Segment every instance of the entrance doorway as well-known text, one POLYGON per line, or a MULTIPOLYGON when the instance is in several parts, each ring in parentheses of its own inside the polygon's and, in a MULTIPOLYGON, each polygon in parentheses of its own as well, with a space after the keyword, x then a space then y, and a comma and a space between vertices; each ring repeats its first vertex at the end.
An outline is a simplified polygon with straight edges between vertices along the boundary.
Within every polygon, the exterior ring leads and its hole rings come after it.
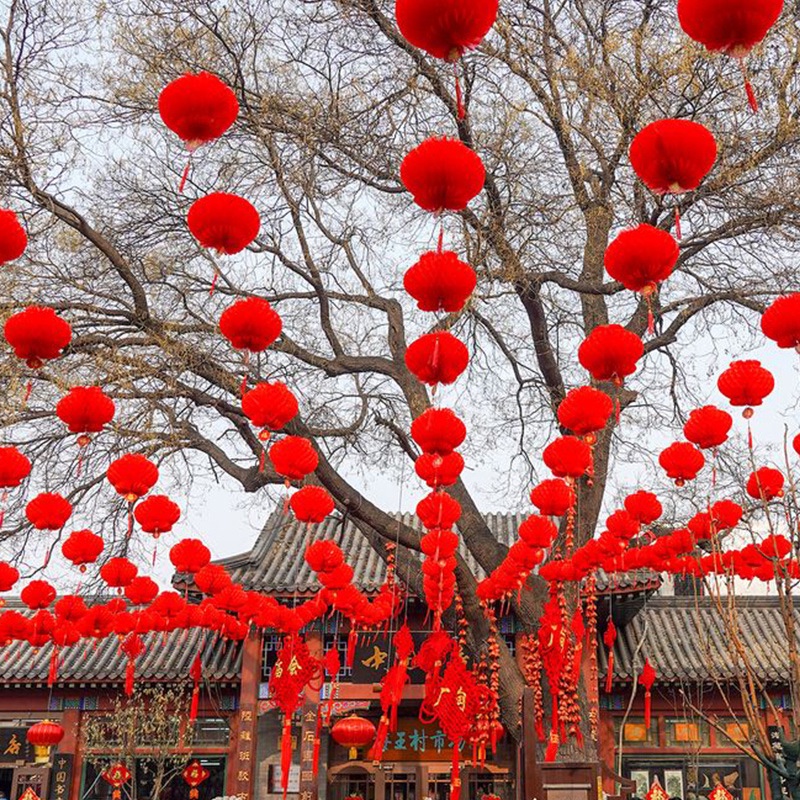
POLYGON ((418 800, 416 781, 416 773, 401 773, 389 772, 386 776, 386 800, 418 800))
POLYGON ((46 797, 47 789, 47 780, 49 769, 48 767, 19 767, 12 771, 14 774, 10 799, 15 800, 22 795, 26 789, 31 788, 36 794, 40 798, 46 797))
POLYGON ((9 800, 12 796, 13 775, 14 771, 12 768, 0 769, 0 800, 9 800))

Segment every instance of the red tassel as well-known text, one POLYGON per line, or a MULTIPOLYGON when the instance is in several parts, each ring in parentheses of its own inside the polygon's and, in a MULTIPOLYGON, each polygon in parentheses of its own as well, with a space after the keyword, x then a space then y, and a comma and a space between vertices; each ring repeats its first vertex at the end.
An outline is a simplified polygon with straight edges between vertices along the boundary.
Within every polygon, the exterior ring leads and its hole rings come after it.
POLYGON ((179 193, 183 193, 188 177, 190 171, 191 163, 191 151, 188 158, 182 174, 178 189, 179 193))
POLYGON ((59 654, 58 648, 54 646, 51 656, 47 685, 50 687, 57 681, 58 674, 59 654))
POLYGON ((190 708, 190 720, 192 723, 196 721, 198 713, 199 699, 199 686, 195 685, 192 691, 191 703, 190 708))
POLYGON ((283 791, 283 798, 286 799, 288 788, 289 776, 292 759, 291 715, 287 714, 284 717, 284 721, 281 739, 281 787, 283 791))
POLYGON ((545 753, 545 762, 550 763, 554 762, 557 756, 560 743, 558 736, 555 730, 551 730, 547 747, 545 753))
POLYGON ((26 389, 23 400, 23 406, 27 405, 31 395, 32 391, 32 380, 28 380, 26 385, 26 389))
POLYGON ((444 234, 443 221, 440 224, 439 236, 438 234, 437 251, 438 253, 442 253, 443 249, 443 238, 444 234))
POLYGON ((135 663, 133 659, 129 659, 126 667, 125 688, 125 694, 130 697, 133 693, 134 688, 135 670, 135 663))
POLYGON ((647 303, 648 309, 648 322, 647 329, 648 335, 652 336, 655 333, 654 318, 651 301, 648 299, 647 303))
MULTIPOLYGON (((466 112, 463 100, 463 96, 458 73, 457 62, 453 62, 453 70, 455 81, 455 89, 457 109, 457 114, 458 120, 464 120, 466 112)), ((455 797, 453 800, 457 800, 455 797)))
POLYGON ((348 668, 352 668, 354 661, 358 633, 355 628, 351 628, 348 635, 348 639, 346 657, 346 665, 348 668))
POLYGON ((381 718, 378 726, 373 746, 370 752, 370 758, 377 762, 382 760, 383 751, 389 728, 389 721, 384 713, 381 718))
POLYGON ((675 217, 676 239, 681 240, 682 236, 681 229, 681 225, 680 210, 678 205, 676 203, 675 210, 675 217))
POLYGON ((535 724, 536 732, 537 737, 540 742, 545 742, 546 738, 544 727, 544 722, 542 718, 538 717, 535 724))
POLYGON ((756 96, 748 76, 747 69, 744 58, 738 58, 739 67, 741 72, 746 94, 749 106, 754 113, 758 113, 759 108, 756 96))
POLYGON ((209 297, 212 297, 215 291, 216 285, 219 277, 219 273, 215 269, 210 287, 209 293, 209 297))
POLYGON ((454 742, 453 752, 453 756, 451 768, 451 787, 450 800, 459 800, 461 788, 460 769, 460 758, 459 747, 460 741, 454 742))
POLYGON ((613 651, 609 651, 608 663, 606 679, 605 686, 605 690, 606 694, 611 693, 612 689, 613 679, 614 659, 614 655, 613 651))
POLYGON ((645 694, 644 717, 645 728, 649 730, 651 723, 651 691, 646 689, 645 694))

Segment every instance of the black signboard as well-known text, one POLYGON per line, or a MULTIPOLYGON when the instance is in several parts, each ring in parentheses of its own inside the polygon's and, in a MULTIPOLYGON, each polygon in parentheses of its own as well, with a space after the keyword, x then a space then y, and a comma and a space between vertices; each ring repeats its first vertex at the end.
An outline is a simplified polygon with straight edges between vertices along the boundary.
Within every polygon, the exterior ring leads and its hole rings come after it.
POLYGON ((32 761, 32 747, 27 741, 26 734, 28 729, 13 727, 0 727, 0 763, 4 764, 15 763, 24 763, 32 761))
MULTIPOLYGON (((353 662, 351 683, 368 684, 379 683, 388 670, 395 662, 395 649, 390 647, 390 637, 386 634, 361 634, 359 638, 353 662)), ((411 684, 423 684, 425 679, 425 673, 417 668, 410 667, 408 672, 411 684)), ((412 632, 416 652, 428 633, 424 631, 412 632)))
POLYGON ((56 753, 54 758, 50 784, 49 800, 69 800, 70 794, 70 787, 72 782, 73 762, 74 755, 56 753))
MULTIPOLYGON (((781 727, 777 726, 767 726, 768 735, 776 760, 783 764, 785 754, 784 751, 784 736, 781 727)), ((777 799, 775 789, 780 789, 780 796, 786 799, 790 798, 792 795, 788 780, 773 771, 769 771, 769 778, 772 785, 772 790, 773 798, 777 799)))

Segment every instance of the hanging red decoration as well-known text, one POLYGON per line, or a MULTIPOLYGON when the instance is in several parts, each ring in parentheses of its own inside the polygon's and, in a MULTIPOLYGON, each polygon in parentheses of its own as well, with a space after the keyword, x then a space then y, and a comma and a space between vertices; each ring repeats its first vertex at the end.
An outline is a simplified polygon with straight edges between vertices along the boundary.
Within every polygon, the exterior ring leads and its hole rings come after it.
POLYGON ((674 237, 668 232, 648 224, 641 224, 635 228, 623 231, 613 240, 606 250, 604 260, 606 270, 611 278, 620 282, 629 290, 642 293, 646 295, 656 291, 658 284, 667 279, 671 274, 679 257, 679 246, 674 237))
POLYGON ((49 582, 42 580, 34 580, 24 587, 20 593, 20 598, 25 605, 31 610, 35 610, 47 608, 56 598, 56 590, 49 582))
POLYGON ((792 441, 792 446, 797 455, 800 456, 800 433, 795 435, 792 441))
POLYGON ((562 516, 575 505, 576 497, 574 490, 564 480, 556 478, 542 481, 531 490, 530 497, 531 501, 538 509, 541 514, 549 516, 562 516))
POLYGON ((773 390, 775 385, 774 378, 768 370, 762 367, 758 360, 743 360, 731 362, 730 366, 719 376, 717 384, 718 388, 723 395, 727 397, 733 406, 746 406, 743 415, 749 419, 753 413, 752 407, 761 405, 763 401, 773 390))
POLYGON ((620 386, 625 378, 635 372, 638 361, 644 353, 644 346, 639 336, 616 324, 595 327, 578 348, 578 360, 596 381, 610 381, 620 386))
POLYGON ((462 374, 468 365, 469 355, 467 348, 462 342, 450 333, 445 331, 439 331, 422 336, 408 346, 405 356, 405 362, 410 372, 414 374, 419 381, 434 386, 438 384, 451 384, 462 374))
POLYGON ((200 591, 207 595, 214 596, 232 584, 232 580, 228 572, 223 566, 216 564, 209 564, 194 575, 195 584, 200 591))
POLYGON ((605 687, 605 691, 607 694, 611 692, 614 675, 614 648, 617 638, 617 630, 613 620, 609 617, 606 629, 603 634, 603 642, 607 649, 607 667, 605 687))
POLYGON ((459 140, 445 137, 433 137, 426 140, 406 155, 400 167, 401 181, 414 198, 414 202, 424 210, 432 212, 447 210, 460 211, 482 190, 485 178, 485 171, 480 157, 459 140))
POLYGON ((702 452, 688 442, 675 442, 663 450, 659 457, 659 463, 666 472, 669 478, 673 479, 678 487, 683 486, 687 480, 694 480, 706 462, 702 452))
POLYGON ((550 547, 558 534, 558 530, 555 524, 546 516, 532 515, 525 519, 521 524, 518 530, 519 539, 531 547, 546 549, 550 547))
POLYGON ((578 436, 584 436, 590 444, 596 441, 596 432, 604 429, 613 410, 612 400, 603 392, 591 386, 582 386, 569 391, 558 407, 557 415, 560 424, 578 436))
POLYGON ((437 528, 450 528, 457 521, 461 514, 461 505, 446 492, 431 492, 420 501, 416 508, 417 515, 427 529, 437 528))
POLYGON ((177 572, 194 574, 210 563, 211 557, 210 549, 199 539, 185 538, 175 544, 169 551, 169 558, 177 572))
POLYGON ((7 592, 11 590, 17 582, 19 580, 20 574, 17 569, 6 562, 0 562, 0 592, 7 592))
POLYGON ((777 343, 779 348, 800 348, 800 293, 795 293, 790 295, 777 298, 764 312, 761 318, 761 328, 764 335, 777 343))
POLYGON ((115 412, 115 405, 112 399, 105 394, 100 387, 74 387, 56 404, 56 414, 67 425, 70 432, 79 434, 78 443, 82 446, 87 444, 90 440, 89 434, 101 432, 105 426, 113 419, 115 412))
POLYGON ((375 739, 376 730, 375 725, 369 720, 352 713, 351 715, 337 721, 331 728, 331 736, 337 744, 348 749, 349 760, 357 759, 358 749, 367 747, 375 739))
POLYGON ((199 796, 199 792, 198 787, 206 780, 210 777, 210 772, 199 761, 195 759, 185 767, 182 773, 183 780, 190 786, 189 796, 190 800, 196 800, 199 796))
POLYGON ((27 247, 27 235, 14 212, 8 209, 0 209, 0 265, 10 262, 20 257, 27 247))
POLYGON ((108 467, 106 475, 108 480, 117 492, 131 504, 148 492, 158 480, 159 472, 155 464, 144 456, 137 454, 127 454, 112 462, 108 467))
POLYGON ((638 678, 638 682, 644 689, 644 722, 645 728, 649 731, 651 723, 651 693, 652 687, 655 682, 657 675, 655 670, 650 663, 648 659, 646 659, 641 673, 638 678))
POLYGON ((556 477, 562 477, 577 478, 583 476, 589 469, 592 463, 592 456, 590 447, 585 441, 573 436, 563 436, 556 439, 545 447, 542 456, 545 464, 556 477))
POLYGON ((782 473, 776 469, 768 467, 762 467, 751 473, 746 484, 746 490, 748 495, 754 499, 768 501, 783 495, 784 477, 782 473))
POLYGON ((61 742, 65 734, 64 728, 59 724, 53 721, 46 719, 31 726, 26 733, 26 738, 29 743, 34 746, 35 756, 35 763, 39 764, 49 762, 50 750, 61 742))
POLYGON ((72 505, 58 493, 41 493, 32 499, 26 506, 26 516, 29 522, 38 530, 60 530, 69 518, 72 512, 72 505))
POLYGON ((159 588, 157 582, 146 576, 137 576, 124 588, 124 593, 129 602, 134 605, 149 605, 159 593, 159 588))
POLYGON ((333 499, 324 488, 317 486, 305 486, 294 493, 290 499, 289 504, 297 520, 301 522, 312 523, 320 523, 334 510, 335 506, 333 499))
POLYGON ((123 762, 117 762, 106 769, 100 776, 113 787, 112 800, 120 800, 121 796, 121 787, 132 778, 131 773, 123 762))
POLYGON ((88 529, 84 529, 72 532, 62 545, 61 550, 64 557, 78 567, 82 573, 86 571, 87 565, 95 562, 104 549, 103 539, 88 529))
POLYGON ((254 206, 246 199, 234 194, 215 192, 195 201, 190 208, 187 217, 187 224, 192 234, 202 247, 215 250, 222 255, 232 255, 240 252, 253 242, 260 230, 260 217, 254 206))
POLYGON ((235 349, 241 349, 253 352, 260 352, 266 350, 278 337, 282 330, 282 322, 280 317, 266 300, 255 297, 251 297, 237 301, 222 313, 219 324, 222 333, 235 349))
POLYGON ((30 474, 31 468, 31 461, 14 446, 7 446, 5 447, 0 447, 0 488, 5 489, 14 488, 20 485, 25 478, 30 474))
POLYGON ((100 577, 109 587, 118 589, 120 593, 126 587, 136 578, 138 571, 137 567, 125 557, 116 557, 108 560, 100 569, 100 577))
POLYGON ((179 520, 181 515, 180 507, 165 495, 152 495, 137 505, 134 512, 134 517, 144 532, 152 535, 157 538, 164 533, 168 533, 179 520))
POLYGON ((461 311, 467 300, 475 289, 477 281, 475 272, 470 265, 458 259, 456 253, 451 251, 430 251, 423 254, 418 261, 404 274, 404 287, 407 293, 417 301, 417 305, 420 310, 433 312, 442 311, 453 313, 461 311))
POLYGON ((660 517, 663 512, 663 508, 656 495, 646 491, 640 490, 626 497, 624 503, 625 509, 632 518, 642 525, 649 525, 660 517))
POLYGON ((299 410, 298 402, 295 396, 284 383, 276 381, 271 383, 265 382, 259 383, 252 389, 246 392, 242 397, 242 410, 254 426, 262 429, 258 436, 262 441, 266 441, 272 432, 279 431, 296 416, 299 410))
POLYGON ((708 405, 691 411, 682 431, 688 440, 702 449, 715 448, 727 441, 728 435, 733 423, 733 419, 729 413, 712 405, 708 405))
POLYGON ((275 471, 289 482, 302 480, 305 476, 315 471, 319 463, 319 457, 310 441, 304 437, 296 436, 287 436, 271 446, 269 452, 269 457, 275 471))
POLYGON ((466 437, 466 427, 460 419, 451 409, 441 408, 429 408, 416 418, 411 424, 411 436, 418 446, 425 452, 444 456, 450 453, 461 445, 466 437))
POLYGON ((33 369, 41 368, 45 360, 51 360, 60 356, 64 348, 71 342, 72 330, 69 324, 55 313, 53 309, 46 307, 31 306, 20 312, 11 316, 5 323, 4 334, 7 341, 14 350, 16 356, 26 361, 27 366, 33 369))
POLYGON ((464 468, 464 458, 456 451, 443 455, 428 453, 423 453, 418 456, 415 462, 415 472, 430 488, 435 489, 452 485, 456 483, 464 468))

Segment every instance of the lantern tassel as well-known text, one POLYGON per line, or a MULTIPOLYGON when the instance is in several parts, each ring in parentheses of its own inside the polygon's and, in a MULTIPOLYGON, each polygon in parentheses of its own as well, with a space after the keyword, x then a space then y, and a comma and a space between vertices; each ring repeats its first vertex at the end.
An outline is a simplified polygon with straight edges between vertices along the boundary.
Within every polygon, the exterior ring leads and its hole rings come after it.
POLYGON ((550 763, 554 762, 557 756, 560 743, 558 735, 555 729, 553 729, 550 734, 547 747, 545 753, 545 762, 550 763))
POLYGON ((125 693, 129 698, 133 693, 134 689, 135 671, 135 663, 133 659, 129 659, 126 667, 125 688, 125 693))
MULTIPOLYGON (((465 118, 466 112, 465 106, 463 100, 463 95, 458 72, 458 62, 453 61, 453 71, 455 82, 455 90, 457 110, 457 116, 458 120, 462 120, 465 118)), ((453 798, 453 800, 457 800, 457 798, 453 798)))
POLYGON ((451 770, 451 787, 450 800, 459 800, 461 788, 460 769, 460 757, 459 750, 460 740, 454 743, 451 770))
POLYGON ((281 787, 283 791, 283 799, 286 800, 288 789, 289 775, 292 759, 291 718, 290 714, 285 714, 281 739, 281 787))
POLYGON ((648 688, 645 692, 644 705, 644 720, 645 728, 649 730, 651 723, 651 692, 648 688))
POLYGON ((680 208, 676 203, 675 208, 675 219, 676 239, 680 241, 682 237, 681 227, 680 208))
POLYGON ((739 66, 743 81, 749 106, 754 113, 758 113, 759 108, 757 99, 748 75, 744 57, 738 59, 739 66))
POLYGON ((52 687, 57 680, 58 675, 59 655, 59 649, 54 645, 51 657, 47 683, 49 687, 52 687))
POLYGON ((187 160, 186 164, 182 173, 179 185, 178 191, 182 194, 184 190, 189 174, 191 166, 192 158, 192 153, 190 150, 187 160))
POLYGON ((31 395, 33 386, 31 378, 26 384, 26 388, 23 400, 23 407, 27 405, 31 395))
POLYGON ((385 744, 389 729, 389 720, 384 713, 379 722, 373 746, 371 750, 370 756, 372 760, 377 762, 381 761, 385 744))
POLYGON ((608 661, 607 672, 605 684, 605 690, 606 694, 611 693, 613 681, 614 659, 614 655, 613 650, 609 652, 608 661))
POLYGON ((352 668, 354 660, 357 641, 357 631, 353 627, 348 634, 348 638, 346 656, 346 665, 348 668, 352 668))
POLYGON ((212 297, 215 291, 216 286, 219 276, 219 272, 215 269, 212 279, 209 291, 209 297, 212 297))

